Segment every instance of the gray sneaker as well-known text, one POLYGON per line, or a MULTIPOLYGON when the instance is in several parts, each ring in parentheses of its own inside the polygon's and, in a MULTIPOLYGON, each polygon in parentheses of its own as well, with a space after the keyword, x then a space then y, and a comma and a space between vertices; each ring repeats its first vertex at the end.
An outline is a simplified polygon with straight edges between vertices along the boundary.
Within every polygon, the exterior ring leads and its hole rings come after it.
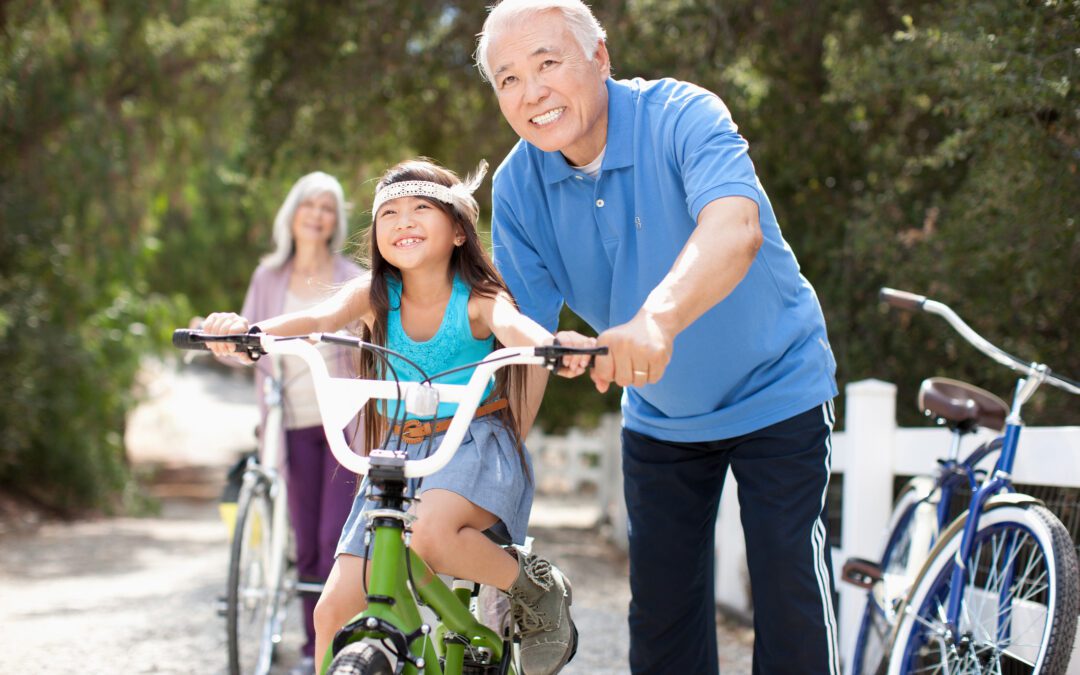
POLYGON ((577 648, 577 632, 570 615, 569 607, 572 602, 572 589, 570 583, 559 569, 545 559, 518 552, 519 576, 509 590, 511 613, 521 638, 520 651, 524 675, 552 675, 559 672, 573 657, 577 648))

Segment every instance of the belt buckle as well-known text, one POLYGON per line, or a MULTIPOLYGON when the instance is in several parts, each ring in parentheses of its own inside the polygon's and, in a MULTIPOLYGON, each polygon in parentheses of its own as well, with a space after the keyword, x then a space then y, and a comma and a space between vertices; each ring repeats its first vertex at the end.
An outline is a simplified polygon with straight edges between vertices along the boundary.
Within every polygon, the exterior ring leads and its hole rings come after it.
POLYGON ((400 438, 409 444, 421 443, 428 434, 427 428, 427 424, 421 422, 415 419, 408 419, 401 427, 400 438))

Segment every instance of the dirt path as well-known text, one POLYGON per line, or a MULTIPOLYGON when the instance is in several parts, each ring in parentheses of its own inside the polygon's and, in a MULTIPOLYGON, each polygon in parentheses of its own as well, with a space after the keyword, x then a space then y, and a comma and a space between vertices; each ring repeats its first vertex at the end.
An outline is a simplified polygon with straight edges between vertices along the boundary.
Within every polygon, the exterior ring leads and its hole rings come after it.
POLYGON ((224 587, 223 572, 227 560, 223 529, 210 502, 168 501, 159 518, 124 518, 43 526, 35 533, 4 537, 0 550, 0 624, 4 627, 0 652, 0 673, 223 673, 224 639, 223 622, 215 614, 216 599, 224 587))

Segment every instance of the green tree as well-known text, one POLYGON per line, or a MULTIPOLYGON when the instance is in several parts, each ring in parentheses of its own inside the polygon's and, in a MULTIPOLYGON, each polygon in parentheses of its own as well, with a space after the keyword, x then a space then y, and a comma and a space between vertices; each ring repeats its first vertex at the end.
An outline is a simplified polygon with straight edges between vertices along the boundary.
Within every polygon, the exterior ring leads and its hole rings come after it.
POLYGON ((213 179, 213 168, 188 176, 185 168, 207 166, 233 145, 225 119, 245 30, 245 2, 219 8, 216 3, 128 2, 105 3, 6 2, 0 20, 0 228, 0 356, 6 383, 0 394, 0 488, 65 512, 86 507, 113 508, 127 481, 121 437, 140 355, 152 346, 156 337, 189 313, 185 296, 155 289, 149 282, 203 266, 203 260, 161 259, 163 230, 186 218, 210 218, 233 207, 227 180, 213 179))

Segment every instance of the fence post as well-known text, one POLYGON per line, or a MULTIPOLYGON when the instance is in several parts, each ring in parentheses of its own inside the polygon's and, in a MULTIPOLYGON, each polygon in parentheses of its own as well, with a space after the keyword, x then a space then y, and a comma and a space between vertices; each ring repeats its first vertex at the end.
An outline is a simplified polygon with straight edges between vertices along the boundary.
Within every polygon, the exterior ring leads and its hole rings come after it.
POLYGON ((603 457, 604 469, 601 483, 600 498, 602 515, 607 517, 611 527, 611 540, 623 551, 628 550, 627 516, 623 491, 621 439, 622 419, 620 413, 605 414, 601 419, 599 431, 604 447, 603 457))
MULTIPOLYGON (((848 384, 845 391, 846 400, 845 428, 848 444, 843 487, 841 545, 844 559, 854 556, 874 560, 879 554, 892 506, 894 452, 896 441, 896 385, 877 380, 864 380, 848 384)), ((864 591, 847 584, 837 583, 840 593, 840 632, 842 652, 849 671, 861 615, 864 591)))

